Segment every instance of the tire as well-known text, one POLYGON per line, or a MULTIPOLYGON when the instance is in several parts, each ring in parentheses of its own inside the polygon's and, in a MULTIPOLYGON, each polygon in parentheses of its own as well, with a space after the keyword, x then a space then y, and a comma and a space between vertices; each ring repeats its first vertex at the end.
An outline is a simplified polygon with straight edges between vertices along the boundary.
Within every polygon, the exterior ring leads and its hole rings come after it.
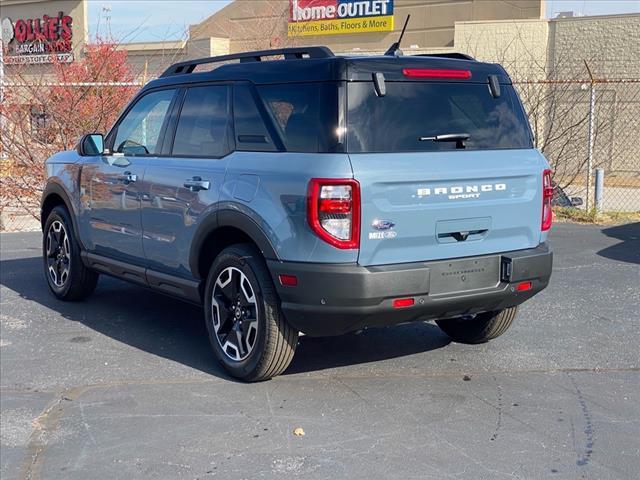
POLYGON ((436 320, 437 325, 450 337, 456 342, 460 343, 475 344, 483 343, 498 337, 505 333, 512 323, 516 316, 518 307, 517 306, 498 311, 481 313, 474 316, 466 316, 449 319, 440 320, 436 320))
POLYGON ((87 268, 82 262, 80 255, 81 250, 75 237, 70 215, 66 208, 62 206, 56 206, 50 213, 46 221, 43 233, 43 264, 45 277, 50 290, 59 299, 65 301, 76 301, 85 299, 92 294, 96 287, 98 279, 98 273, 87 268))
POLYGON ((286 369, 292 360, 298 340, 298 332, 287 323, 280 309, 280 302, 265 263, 259 252, 251 244, 238 244, 224 249, 214 261, 207 279, 205 294, 205 318, 209 339, 216 356, 228 373, 234 377, 249 382, 263 381, 278 375, 286 369))

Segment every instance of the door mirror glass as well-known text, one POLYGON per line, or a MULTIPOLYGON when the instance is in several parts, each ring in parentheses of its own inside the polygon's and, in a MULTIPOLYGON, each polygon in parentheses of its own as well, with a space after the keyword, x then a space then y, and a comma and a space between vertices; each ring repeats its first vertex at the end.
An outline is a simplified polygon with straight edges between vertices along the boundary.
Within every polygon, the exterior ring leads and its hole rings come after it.
POLYGON ((83 136, 79 144, 79 151, 80 155, 87 156, 91 156, 102 155, 104 152, 104 139, 102 134, 97 134, 88 134, 83 136))

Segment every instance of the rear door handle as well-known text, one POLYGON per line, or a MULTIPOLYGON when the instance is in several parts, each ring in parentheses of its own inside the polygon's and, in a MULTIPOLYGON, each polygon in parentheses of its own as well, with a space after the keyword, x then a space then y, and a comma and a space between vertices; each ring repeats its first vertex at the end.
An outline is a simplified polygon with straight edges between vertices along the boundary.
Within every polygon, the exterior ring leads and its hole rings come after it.
POLYGON ((189 189, 190 191, 195 192, 202 190, 209 190, 210 186, 210 181, 202 180, 200 176, 195 176, 190 179, 186 180, 184 184, 184 187, 189 189))
POLYGON ((137 175, 132 173, 128 171, 126 171, 122 176, 118 177, 119 181, 125 183, 123 184, 128 184, 133 183, 137 181, 137 175))

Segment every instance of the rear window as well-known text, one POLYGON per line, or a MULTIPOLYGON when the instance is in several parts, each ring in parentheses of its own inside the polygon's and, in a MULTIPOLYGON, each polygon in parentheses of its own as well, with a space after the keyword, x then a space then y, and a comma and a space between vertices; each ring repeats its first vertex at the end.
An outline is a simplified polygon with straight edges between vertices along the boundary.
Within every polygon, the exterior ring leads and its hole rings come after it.
POLYGON ((321 152, 335 152, 338 147, 338 137, 337 133, 338 117, 337 84, 330 82, 320 83, 292 84, 257 86, 258 91, 271 117, 272 122, 278 130, 287 151, 316 153, 321 152))
POLYGON ((487 84, 419 82, 386 82, 386 96, 377 96, 372 82, 354 82, 347 85, 347 151, 352 152, 394 152, 455 150, 462 145, 455 141, 433 141, 434 137, 453 134, 470 136, 462 143, 466 150, 533 148, 529 126, 520 103, 511 85, 501 85, 501 94, 497 99, 492 96, 487 84))

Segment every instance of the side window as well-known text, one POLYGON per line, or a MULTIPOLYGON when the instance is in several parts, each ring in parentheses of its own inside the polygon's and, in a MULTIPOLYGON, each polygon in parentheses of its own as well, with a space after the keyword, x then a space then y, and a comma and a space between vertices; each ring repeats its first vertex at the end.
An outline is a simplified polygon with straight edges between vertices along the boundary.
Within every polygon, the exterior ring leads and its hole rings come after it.
POLYGON ((236 142, 236 149, 242 151, 275 151, 277 150, 261 116, 250 88, 248 85, 234 85, 234 115, 236 142))
POLYGON ((143 97, 132 107, 118 126, 114 144, 114 152, 123 153, 129 155, 140 155, 157 154, 160 147, 158 144, 163 125, 176 90, 162 90, 147 94, 143 97))
POLYGON ((287 151, 316 153, 321 152, 334 152, 338 150, 338 88, 335 82, 319 83, 274 85, 265 85, 257 87, 260 95, 281 133, 287 151))
POLYGON ((190 156, 219 157, 223 156, 230 152, 229 143, 229 128, 230 124, 228 103, 228 86, 205 86, 188 88, 178 122, 172 151, 174 155, 190 156))

